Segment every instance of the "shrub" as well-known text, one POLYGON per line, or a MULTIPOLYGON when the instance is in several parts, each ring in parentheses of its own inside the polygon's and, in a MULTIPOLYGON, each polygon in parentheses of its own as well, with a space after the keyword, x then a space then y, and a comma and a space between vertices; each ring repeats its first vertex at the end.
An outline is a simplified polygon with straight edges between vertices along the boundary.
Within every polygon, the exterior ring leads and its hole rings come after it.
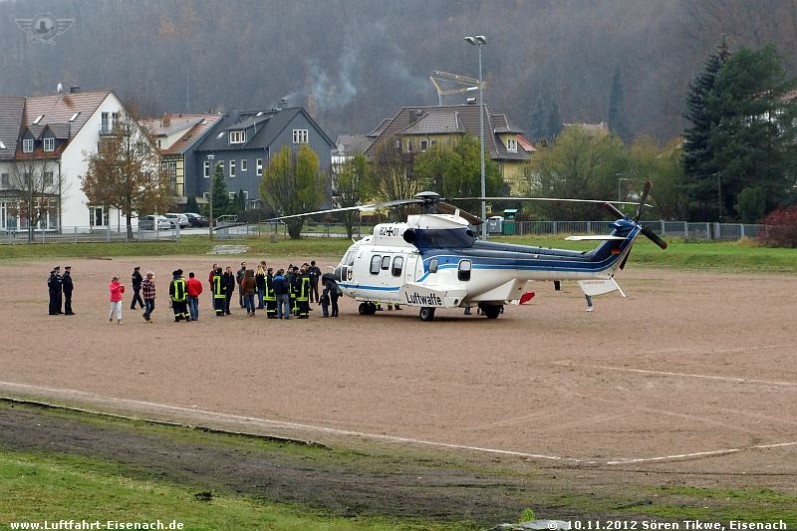
POLYGON ((793 206, 786 208, 782 208, 774 211, 767 215, 762 222, 765 225, 759 231, 757 238, 762 244, 780 247, 797 248, 797 206, 793 206))

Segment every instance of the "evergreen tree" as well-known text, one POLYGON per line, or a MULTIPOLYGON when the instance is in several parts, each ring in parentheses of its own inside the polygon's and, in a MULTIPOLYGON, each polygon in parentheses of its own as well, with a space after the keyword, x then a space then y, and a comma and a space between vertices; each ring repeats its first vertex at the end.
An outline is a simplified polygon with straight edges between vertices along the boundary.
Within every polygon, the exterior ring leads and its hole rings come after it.
POLYGON ((226 183, 224 178, 223 167, 223 163, 217 164, 213 178, 213 185, 212 202, 213 210, 212 214, 214 218, 228 214, 230 200, 226 183))
POLYGON ((528 130, 533 142, 538 142, 549 138, 548 131, 548 113, 542 96, 538 96, 530 117, 530 124, 528 130))
POLYGON ((195 197, 194 196, 190 196, 187 200, 185 207, 185 212, 189 212, 198 213, 199 211, 199 206, 195 197))
POLYGON ((728 59, 716 77, 714 87, 707 99, 708 112, 719 119, 711 131, 709 143, 717 173, 720 214, 737 220, 742 213, 749 221, 756 213, 755 203, 763 201, 767 211, 774 209, 795 186, 795 153, 797 105, 787 96, 793 84, 787 77, 783 60, 772 44, 759 50, 741 49, 728 59), (739 208, 740 196, 744 190, 749 190, 744 196, 743 209, 739 208))
POLYGON ((553 141, 559 136, 563 129, 563 122, 557 101, 553 100, 549 111, 547 125, 547 138, 553 141))
POLYGON ((716 174, 718 170, 709 141, 712 131, 718 124, 719 118, 712 115, 707 102, 715 84, 718 73, 730 56, 725 36, 723 36, 717 47, 705 62, 703 71, 697 75, 690 85, 686 101, 686 110, 683 116, 692 123, 692 127, 686 129, 684 133, 683 156, 682 160, 684 171, 688 181, 687 188, 697 216, 700 220, 708 220, 711 206, 717 204, 716 174))
POLYGON ((631 139, 631 134, 625 116, 624 86, 623 86, 620 66, 617 63, 612 78, 608 115, 608 125, 610 132, 618 136, 624 143, 628 143, 631 139))

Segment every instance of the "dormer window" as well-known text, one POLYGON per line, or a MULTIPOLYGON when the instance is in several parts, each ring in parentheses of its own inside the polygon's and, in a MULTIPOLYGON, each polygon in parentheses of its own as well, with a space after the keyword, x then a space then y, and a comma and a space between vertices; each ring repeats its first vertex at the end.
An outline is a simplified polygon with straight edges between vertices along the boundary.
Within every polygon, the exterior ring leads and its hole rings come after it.
POLYGON ((46 152, 50 152, 54 151, 55 147, 55 138, 53 137, 46 137, 43 139, 43 143, 44 151, 46 152))
POLYGON ((229 136, 229 144, 242 144, 246 142, 246 136, 244 130, 237 130, 235 131, 230 131, 229 136))
POLYGON ((29 138, 25 138, 27 139, 23 139, 23 143, 22 145, 23 149, 23 153, 32 153, 34 149, 34 140, 29 138))
POLYGON ((507 138, 506 145, 507 151, 512 152, 517 152, 517 140, 514 138, 507 138))

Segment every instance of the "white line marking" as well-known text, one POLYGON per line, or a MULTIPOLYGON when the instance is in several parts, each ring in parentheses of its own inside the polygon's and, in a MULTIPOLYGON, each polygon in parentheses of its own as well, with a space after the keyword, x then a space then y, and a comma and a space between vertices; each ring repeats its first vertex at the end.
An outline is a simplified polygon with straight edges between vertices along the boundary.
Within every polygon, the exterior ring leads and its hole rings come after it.
POLYGON ((665 376, 694 378, 701 379, 723 381, 739 383, 768 385, 797 388, 797 382, 761 380, 735 377, 730 377, 689 373, 681 373, 665 371, 639 369, 624 367, 618 367, 606 365, 584 365, 576 364, 566 361, 560 361, 553 364, 576 368, 584 368, 608 370, 665 376))
POLYGON ((797 441, 694 453, 642 458, 616 458, 606 461, 590 459, 549 455, 439 442, 420 439, 352 431, 305 424, 229 414, 187 407, 156 403, 144 401, 103 396, 79 390, 63 389, 0 381, 0 391, 45 394, 62 398, 82 398, 96 404, 108 403, 126 407, 135 411, 139 411, 145 408, 156 413, 188 413, 191 417, 239 424, 243 423, 267 427, 309 431, 342 436, 354 436, 372 440, 423 445, 442 448, 473 451, 501 455, 587 465, 616 465, 671 461, 736 453, 746 450, 779 448, 797 445, 797 441))

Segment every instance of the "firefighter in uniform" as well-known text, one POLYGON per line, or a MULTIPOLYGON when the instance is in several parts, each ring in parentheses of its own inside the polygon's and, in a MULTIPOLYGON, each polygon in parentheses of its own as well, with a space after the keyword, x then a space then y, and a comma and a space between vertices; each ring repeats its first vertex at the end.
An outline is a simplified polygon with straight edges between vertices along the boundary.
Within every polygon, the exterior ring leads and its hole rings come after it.
POLYGON ((303 319, 308 319, 310 310, 309 301, 311 285, 311 279, 305 268, 301 268, 297 277, 295 277, 296 281, 296 299, 295 297, 298 318, 303 319))
POLYGON ((186 282, 183 276, 183 271, 179 269, 173 272, 173 278, 169 288, 169 293, 176 323, 182 320, 190 323, 190 316, 187 309, 187 293, 186 282))
POLYGON ((277 303, 276 294, 274 290, 273 277, 273 269, 269 267, 266 274, 264 298, 267 316, 268 319, 273 319, 277 318, 277 303))
POLYGON ((226 291, 223 279, 222 267, 217 267, 215 270, 211 279, 212 285, 213 305, 216 316, 224 316, 225 314, 226 291))

